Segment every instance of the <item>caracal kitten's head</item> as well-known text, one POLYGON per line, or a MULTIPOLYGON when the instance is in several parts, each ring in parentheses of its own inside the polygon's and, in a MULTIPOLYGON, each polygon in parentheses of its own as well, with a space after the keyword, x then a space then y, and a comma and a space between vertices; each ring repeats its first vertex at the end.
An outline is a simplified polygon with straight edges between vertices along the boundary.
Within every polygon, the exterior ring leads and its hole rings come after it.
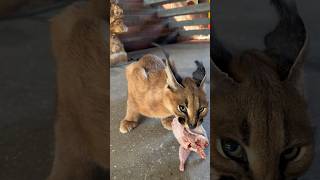
POLYGON ((165 62, 165 70, 167 77, 167 83, 164 92, 164 100, 167 107, 178 119, 180 123, 184 125, 188 128, 193 129, 202 124, 204 118, 208 112, 208 102, 207 100, 204 86, 206 74, 205 69, 202 63, 198 61, 195 61, 197 67, 196 71, 193 72, 192 77, 188 77, 182 78, 177 72, 173 63, 167 59, 165 62))

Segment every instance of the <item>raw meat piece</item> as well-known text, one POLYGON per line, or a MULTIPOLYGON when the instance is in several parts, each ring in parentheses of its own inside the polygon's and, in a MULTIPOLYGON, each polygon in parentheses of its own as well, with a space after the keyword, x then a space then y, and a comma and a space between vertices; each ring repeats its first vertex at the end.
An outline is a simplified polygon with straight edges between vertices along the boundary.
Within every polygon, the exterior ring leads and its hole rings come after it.
POLYGON ((204 150, 208 145, 208 140, 206 137, 205 131, 204 131, 203 127, 199 127, 194 129, 193 132, 191 130, 187 129, 182 125, 179 123, 177 118, 174 118, 172 122, 172 127, 173 133, 180 145, 179 150, 179 157, 180 163, 179 167, 180 171, 184 171, 184 164, 190 153, 192 151, 196 152, 202 159, 205 159, 206 157, 204 150))

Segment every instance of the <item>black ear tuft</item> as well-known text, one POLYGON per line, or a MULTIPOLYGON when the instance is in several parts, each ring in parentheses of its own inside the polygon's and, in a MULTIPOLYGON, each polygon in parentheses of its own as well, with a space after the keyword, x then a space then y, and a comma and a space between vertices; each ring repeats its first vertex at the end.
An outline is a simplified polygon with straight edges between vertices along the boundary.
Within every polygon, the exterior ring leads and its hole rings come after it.
POLYGON ((205 78, 206 72, 202 62, 200 62, 196 60, 195 63, 197 67, 196 72, 195 70, 192 74, 192 78, 196 81, 197 86, 200 86, 204 78, 205 78))
MULTIPOLYGON (((223 44, 217 37, 217 35, 214 28, 212 28, 212 29, 210 32, 210 37, 212 37, 212 39, 210 42, 210 61, 214 63, 222 72, 227 73, 229 72, 228 68, 230 63, 231 63, 233 57, 232 56, 231 52, 230 52, 225 48, 223 44)), ((214 27, 213 24, 212 27, 214 27)))
POLYGON ((304 47, 306 43, 307 38, 307 34, 305 26, 303 21, 298 12, 295 1, 277 0, 270 0, 278 12, 279 20, 278 24, 274 30, 266 35, 265 38, 266 54, 267 54, 276 61, 278 65, 278 69, 281 80, 284 80, 288 78, 290 70, 293 69, 294 64, 298 61, 302 61, 305 59, 298 59, 300 53, 304 53, 305 48, 304 47))

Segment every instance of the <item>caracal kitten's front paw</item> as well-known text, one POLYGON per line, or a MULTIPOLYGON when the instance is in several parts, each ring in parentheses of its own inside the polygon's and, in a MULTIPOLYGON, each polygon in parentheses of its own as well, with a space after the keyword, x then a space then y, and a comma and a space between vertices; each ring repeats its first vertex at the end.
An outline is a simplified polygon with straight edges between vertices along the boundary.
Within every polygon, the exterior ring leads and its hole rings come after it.
POLYGON ((120 124, 120 132, 123 133, 127 133, 129 132, 137 126, 137 122, 133 121, 129 121, 125 119, 121 121, 120 124))
POLYGON ((174 117, 172 116, 169 117, 161 119, 161 122, 164 128, 168 130, 172 130, 172 122, 174 117))

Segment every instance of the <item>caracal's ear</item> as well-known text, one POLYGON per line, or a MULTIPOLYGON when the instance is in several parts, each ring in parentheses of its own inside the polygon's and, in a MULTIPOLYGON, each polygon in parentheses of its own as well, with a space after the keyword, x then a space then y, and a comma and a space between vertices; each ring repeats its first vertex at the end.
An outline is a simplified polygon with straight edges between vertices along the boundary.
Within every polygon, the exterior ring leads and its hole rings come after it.
POLYGON ((168 59, 166 59, 165 62, 165 70, 167 77, 167 84, 170 89, 175 91, 176 90, 180 88, 184 88, 183 87, 177 80, 177 76, 176 78, 174 71, 173 73, 173 68, 171 63, 170 63, 168 59))
POLYGON ((277 25, 274 30, 267 34, 265 38, 266 52, 270 57, 277 60, 279 68, 279 74, 282 80, 293 84, 298 90, 302 89, 301 84, 303 77, 303 66, 306 59, 306 56, 309 39, 304 23, 298 12, 295 1, 271 0, 276 9, 278 13, 279 21, 277 25))
POLYGON ((153 42, 152 44, 157 47, 159 47, 162 52, 164 53, 165 57, 163 60, 165 64, 165 70, 167 77, 167 87, 174 91, 180 88, 184 88, 183 87, 182 83, 181 85, 182 79, 179 74, 178 74, 174 64, 171 60, 170 62, 170 56, 168 52, 166 52, 164 48, 158 44, 153 42))
POLYGON ((197 67, 197 69, 192 73, 192 77, 195 81, 197 85, 197 86, 202 88, 204 87, 204 83, 206 79, 206 71, 203 65, 203 63, 196 60, 195 63, 197 67))
POLYGON ((236 91, 239 85, 229 74, 228 69, 228 67, 231 62, 233 58, 232 54, 227 50, 217 37, 213 28, 210 33, 212 38, 210 45, 210 80, 212 85, 211 86, 210 91, 215 92, 219 89, 223 90, 224 93, 230 93, 230 91, 236 91))

